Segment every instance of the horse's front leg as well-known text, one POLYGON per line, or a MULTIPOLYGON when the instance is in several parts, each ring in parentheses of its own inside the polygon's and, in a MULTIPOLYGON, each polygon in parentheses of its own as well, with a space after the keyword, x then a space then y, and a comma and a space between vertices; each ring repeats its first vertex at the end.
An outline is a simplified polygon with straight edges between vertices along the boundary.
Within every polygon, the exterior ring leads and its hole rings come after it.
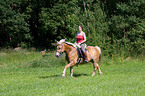
POLYGON ((75 62, 71 61, 73 62, 71 62, 67 65, 65 66, 62 76, 65 76, 65 72, 67 68, 72 66, 75 65, 75 62))
POLYGON ((70 69, 71 77, 73 77, 73 66, 71 66, 70 69))

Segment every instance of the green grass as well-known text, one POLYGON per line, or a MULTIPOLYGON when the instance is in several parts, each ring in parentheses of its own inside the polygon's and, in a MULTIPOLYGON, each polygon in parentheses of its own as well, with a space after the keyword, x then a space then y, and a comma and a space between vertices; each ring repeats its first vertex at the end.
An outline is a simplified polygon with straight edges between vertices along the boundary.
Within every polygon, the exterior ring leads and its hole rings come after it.
POLYGON ((104 60, 100 65, 101 71, 104 73, 101 75, 99 75, 98 70, 93 78, 91 75, 93 72, 93 67, 91 63, 84 65, 79 65, 79 67, 74 67, 74 77, 70 77, 70 73, 68 68, 66 72, 66 77, 61 77, 62 73, 63 70, 66 63, 64 60, 64 57, 60 58, 55 58, 55 53, 48 53, 48 56, 44 57, 43 58, 39 52, 31 52, 25 51, 17 52, 13 51, 11 52, 1 51, 0 54, 0 66, 1 64, 0 71, 0 96, 100 96, 98 95, 105 96, 144 96, 145 92, 145 61, 141 61, 138 59, 131 59, 125 62, 123 62, 123 60, 116 62, 109 60, 104 60), (8 57, 12 58, 14 59, 8 59, 8 57), (28 52, 30 54, 25 54, 28 52), (19 58, 16 57, 19 56, 19 58))
POLYGON ((29 60, 29 62, 37 59, 41 57, 41 54, 38 52, 31 51, 25 50, 19 50, 17 51, 9 49, 10 50, 1 50, 0 53, 0 67, 10 68, 11 66, 11 68, 18 67, 19 65, 19 68, 22 64, 25 65, 29 60))

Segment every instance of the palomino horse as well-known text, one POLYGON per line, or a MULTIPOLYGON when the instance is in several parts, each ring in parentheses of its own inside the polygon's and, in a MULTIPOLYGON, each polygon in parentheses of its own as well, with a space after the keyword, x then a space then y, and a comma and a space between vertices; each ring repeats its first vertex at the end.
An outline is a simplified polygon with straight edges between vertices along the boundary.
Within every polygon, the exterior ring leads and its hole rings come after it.
MULTIPOLYGON (((57 43, 57 48, 56 57, 59 57, 64 51, 66 54, 66 60, 70 63, 66 65, 63 72, 62 76, 65 76, 65 72, 68 67, 70 67, 70 72, 72 77, 73 75, 73 66, 76 65, 79 58, 77 53, 77 49, 75 45, 71 43, 67 42, 65 42, 65 39, 63 39, 58 42, 57 43)), ((98 46, 92 47, 94 46, 88 46, 88 61, 91 61, 93 63, 94 67, 94 71, 92 75, 93 76, 94 76, 97 69, 97 67, 101 76, 102 73, 97 62, 99 61, 99 57, 101 56, 101 50, 98 46)), ((84 63, 84 60, 83 60, 79 63, 84 63)))

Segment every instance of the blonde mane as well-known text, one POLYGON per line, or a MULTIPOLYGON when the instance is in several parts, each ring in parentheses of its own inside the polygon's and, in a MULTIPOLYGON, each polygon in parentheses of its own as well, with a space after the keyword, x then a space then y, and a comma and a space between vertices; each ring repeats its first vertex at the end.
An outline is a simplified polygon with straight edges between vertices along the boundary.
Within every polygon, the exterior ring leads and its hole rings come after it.
POLYGON ((76 48, 76 45, 72 43, 69 42, 65 42, 66 44, 71 45, 71 46, 76 48))

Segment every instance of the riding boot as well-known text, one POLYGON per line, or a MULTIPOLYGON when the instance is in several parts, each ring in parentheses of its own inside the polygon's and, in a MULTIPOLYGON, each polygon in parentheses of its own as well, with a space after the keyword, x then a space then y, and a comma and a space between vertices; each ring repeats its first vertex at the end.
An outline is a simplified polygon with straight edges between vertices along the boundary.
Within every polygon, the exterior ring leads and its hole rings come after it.
POLYGON ((85 63, 88 63, 88 59, 87 52, 84 52, 85 63))

